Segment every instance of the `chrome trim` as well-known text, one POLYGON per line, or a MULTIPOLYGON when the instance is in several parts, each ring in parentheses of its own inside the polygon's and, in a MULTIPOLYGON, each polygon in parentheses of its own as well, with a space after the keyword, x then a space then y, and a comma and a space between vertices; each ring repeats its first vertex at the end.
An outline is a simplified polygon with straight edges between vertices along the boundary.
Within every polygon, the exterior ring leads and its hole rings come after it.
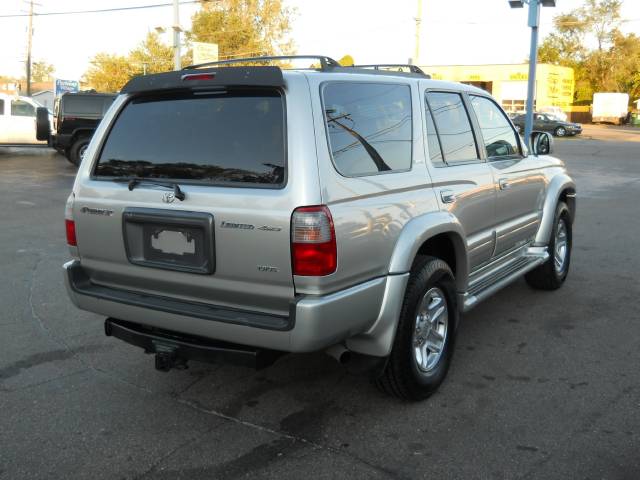
POLYGON ((460 302, 463 312, 467 312, 484 300, 530 271, 547 261, 549 256, 545 246, 543 252, 538 248, 527 248, 524 255, 516 258, 503 267, 489 272, 482 277, 488 280, 480 285, 476 282, 477 289, 471 290, 460 296, 460 302), (486 278, 491 277, 491 282, 486 278))

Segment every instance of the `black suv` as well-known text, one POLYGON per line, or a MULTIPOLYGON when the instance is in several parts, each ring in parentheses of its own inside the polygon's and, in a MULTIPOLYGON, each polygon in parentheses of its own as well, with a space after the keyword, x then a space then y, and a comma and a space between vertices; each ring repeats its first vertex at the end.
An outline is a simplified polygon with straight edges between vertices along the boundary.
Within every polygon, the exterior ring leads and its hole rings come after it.
POLYGON ((54 104, 53 123, 53 133, 51 137, 51 146, 60 152, 73 164, 79 165, 93 134, 104 115, 116 97, 115 93, 111 94, 82 92, 83 93, 66 93, 56 100, 54 104))

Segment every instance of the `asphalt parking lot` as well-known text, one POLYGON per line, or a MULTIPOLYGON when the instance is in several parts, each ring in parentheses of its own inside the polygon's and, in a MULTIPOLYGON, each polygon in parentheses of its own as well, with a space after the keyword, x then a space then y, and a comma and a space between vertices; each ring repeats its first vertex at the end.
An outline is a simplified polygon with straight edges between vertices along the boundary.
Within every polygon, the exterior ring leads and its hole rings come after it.
POLYGON ((0 479, 120 479, 353 478, 640 479, 640 285, 640 240, 640 130, 586 126, 583 137, 556 140, 556 155, 565 159, 578 184, 578 206, 571 271, 565 287, 553 293, 533 291, 520 280, 464 316, 451 372, 438 393, 423 403, 404 403, 382 395, 365 378, 349 375, 329 357, 319 354, 284 357, 271 368, 258 372, 238 367, 192 363, 189 371, 155 372, 152 359, 138 349, 103 335, 101 317, 75 309, 65 294, 61 266, 68 258, 64 238, 63 209, 76 169, 62 157, 45 150, 0 148, 0 271, 0 479))

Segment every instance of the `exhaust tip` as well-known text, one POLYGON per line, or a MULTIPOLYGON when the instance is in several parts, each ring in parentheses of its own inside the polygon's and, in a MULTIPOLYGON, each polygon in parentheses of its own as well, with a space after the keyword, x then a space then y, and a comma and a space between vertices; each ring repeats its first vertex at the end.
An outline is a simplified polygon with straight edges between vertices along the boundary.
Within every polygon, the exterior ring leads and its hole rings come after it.
POLYGON ((340 344, 328 348, 325 352, 327 354, 336 360, 339 364, 344 365, 350 362, 352 356, 350 351, 347 348, 340 344))

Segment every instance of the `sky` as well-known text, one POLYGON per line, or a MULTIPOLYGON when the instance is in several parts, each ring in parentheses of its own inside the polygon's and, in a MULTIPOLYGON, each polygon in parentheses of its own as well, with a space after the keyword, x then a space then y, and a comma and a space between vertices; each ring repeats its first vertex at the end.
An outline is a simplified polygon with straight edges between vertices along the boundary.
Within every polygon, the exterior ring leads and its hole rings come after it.
MULTIPOLYGON (((323 54, 338 59, 349 53, 357 63, 406 63, 414 53, 417 0, 284 0, 287 5, 296 9, 292 34, 299 54, 323 54)), ((507 0, 423 0, 423 8, 419 65, 522 63, 528 56, 530 31, 526 26, 526 9, 510 9, 507 0)), ((87 69, 90 60, 98 52, 125 54, 143 40, 148 32, 159 26, 168 27, 172 24, 172 7, 164 7, 103 13, 39 16, 34 17, 33 61, 43 60, 53 64, 58 78, 79 79, 87 69)), ((28 8, 28 0, 0 0, 0 75, 23 76, 28 17, 2 18, 2 15, 25 13, 28 8)), ((168 3, 168 0, 35 0, 35 12, 62 12, 168 3)), ((553 15, 579 7, 583 0, 557 0, 557 8, 543 8, 540 32, 541 39, 551 31, 553 15)), ((625 31, 640 34, 640 0, 624 0, 622 15, 627 21, 622 25, 625 31)), ((191 16, 199 5, 185 3, 180 6, 180 22, 183 29, 189 29, 191 16)), ((171 43, 170 32, 162 35, 165 42, 171 43)))

